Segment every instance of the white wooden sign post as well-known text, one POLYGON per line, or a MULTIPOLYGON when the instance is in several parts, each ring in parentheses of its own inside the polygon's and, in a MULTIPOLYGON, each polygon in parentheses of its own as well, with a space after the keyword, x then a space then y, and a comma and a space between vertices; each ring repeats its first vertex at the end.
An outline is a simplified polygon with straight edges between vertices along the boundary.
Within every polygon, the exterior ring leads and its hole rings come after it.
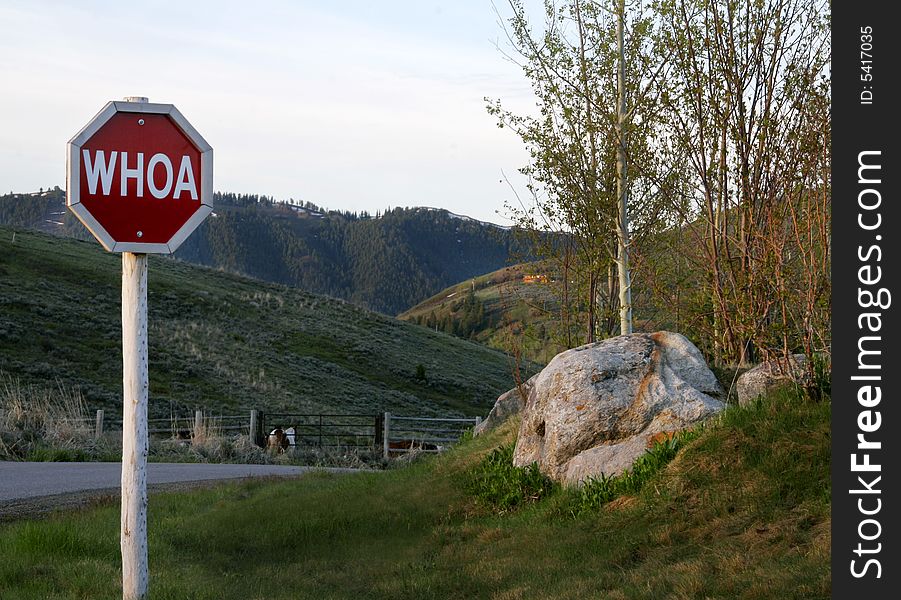
POLYGON ((67 206, 109 251, 122 253, 123 451, 121 481, 121 523, 120 538, 124 600, 145 599, 149 589, 147 514, 148 403, 149 397, 147 314, 147 253, 172 253, 212 211, 212 149, 172 104, 150 104, 145 97, 130 97, 121 102, 110 102, 68 143, 67 206))
POLYGON ((147 457, 149 448, 148 429, 148 395, 149 389, 147 319, 147 254, 124 252, 122 256, 122 321, 123 365, 123 418, 121 490, 121 520, 120 539, 123 575, 123 599, 146 598, 149 580, 147 520, 147 457))

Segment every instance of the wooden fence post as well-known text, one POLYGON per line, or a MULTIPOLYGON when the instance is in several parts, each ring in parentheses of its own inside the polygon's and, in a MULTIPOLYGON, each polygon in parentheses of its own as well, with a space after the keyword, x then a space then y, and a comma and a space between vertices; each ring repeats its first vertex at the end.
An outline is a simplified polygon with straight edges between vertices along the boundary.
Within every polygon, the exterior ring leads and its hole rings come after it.
POLYGON ((203 414, 202 410, 195 410, 194 423, 194 438, 198 438, 202 437, 203 433, 203 414))
POLYGON ((390 428, 390 413, 385 411, 383 418, 383 447, 384 459, 389 459, 389 450, 390 428))
POLYGON ((250 421, 249 430, 252 443, 260 447, 263 447, 262 424, 260 417, 260 411, 255 409, 250 411, 250 421))
POLYGON ((380 448, 383 446, 384 422, 384 413, 377 413, 374 418, 374 438, 373 449, 380 448))
POLYGON ((95 438, 100 439, 103 433, 104 417, 104 410, 99 408, 96 412, 95 431, 95 438))

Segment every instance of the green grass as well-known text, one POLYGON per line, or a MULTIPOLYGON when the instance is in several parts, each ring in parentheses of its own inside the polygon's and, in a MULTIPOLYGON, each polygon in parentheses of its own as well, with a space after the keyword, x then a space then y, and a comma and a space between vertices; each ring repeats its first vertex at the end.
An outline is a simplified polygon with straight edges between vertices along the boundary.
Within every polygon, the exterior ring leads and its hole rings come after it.
MULTIPOLYGON (((486 413, 498 395, 513 386, 509 358, 500 352, 361 309, 346 302, 188 264, 164 257, 151 256, 149 270, 150 416, 167 417, 205 407, 213 414, 244 414, 252 408, 280 412, 310 412, 367 413, 388 410, 397 414, 443 414, 474 415, 486 413), (416 376, 419 363, 425 368, 426 378, 416 376)), ((29 384, 80 389, 89 409, 105 408, 109 420, 121 413, 120 256, 104 252, 98 244, 0 227, 0 373, 29 384)))
POLYGON ((511 442, 492 451, 480 461, 478 465, 466 471, 462 479, 465 489, 487 506, 495 508, 502 513, 529 503, 538 501, 557 490, 554 482, 540 472, 536 463, 523 467, 513 467, 513 459, 515 444, 511 442))
POLYGON ((641 492, 644 486, 673 459, 684 445, 698 437, 703 428, 703 424, 692 429, 681 431, 669 438, 655 443, 646 453, 638 458, 631 467, 620 475, 608 477, 602 474, 597 478, 589 477, 579 489, 577 494, 572 494, 573 501, 569 512, 574 515, 592 511, 618 498, 641 492))
POLYGON ((595 511, 617 498, 639 493, 645 485, 671 461, 685 444, 697 438, 705 425, 700 423, 694 428, 682 431, 656 442, 646 453, 636 459, 632 467, 615 476, 590 477, 576 490, 562 490, 559 485, 540 472, 536 463, 523 467, 512 466, 515 447, 513 442, 495 449, 483 458, 477 466, 466 471, 462 479, 464 488, 484 504, 503 513, 554 494, 562 494, 567 500, 559 505, 562 513, 576 516, 595 511))
MULTIPOLYGON (((400 314, 398 319, 415 322, 433 315, 439 322, 448 317, 458 322, 462 319, 463 301, 471 289, 475 288, 475 297, 484 304, 485 324, 475 332, 472 339, 493 348, 509 352, 515 344, 526 360, 539 364, 547 364, 557 353, 567 349, 560 343, 561 339, 558 303, 553 291, 547 284, 523 283, 523 276, 547 271, 538 263, 523 263, 509 266, 490 273, 455 284, 400 314)), ((532 365, 527 365, 526 369, 533 369, 532 365)))
MULTIPOLYGON (((152 496, 150 504, 151 598, 237 599, 292 598, 437 598, 538 599, 631 598, 814 599, 830 597, 830 403, 805 401, 787 393, 756 402, 748 408, 731 408, 679 448, 675 458, 648 475, 638 490, 582 513, 570 511, 580 492, 557 488, 535 502, 520 503, 500 513, 461 483, 514 439, 515 422, 465 443, 443 456, 419 462, 406 469, 350 476, 315 475, 297 480, 231 484, 200 492, 152 496)), ((116 506, 102 506, 82 512, 0 526, 0 595, 4 598, 118 598, 118 512, 116 506)))

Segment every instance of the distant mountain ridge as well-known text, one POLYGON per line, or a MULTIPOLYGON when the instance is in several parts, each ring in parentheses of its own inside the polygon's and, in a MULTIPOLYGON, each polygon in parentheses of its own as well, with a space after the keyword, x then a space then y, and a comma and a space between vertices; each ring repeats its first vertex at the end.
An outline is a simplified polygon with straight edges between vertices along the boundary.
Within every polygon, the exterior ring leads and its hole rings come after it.
MULTIPOLYGON (((512 229, 434 208, 398 208, 374 215, 326 210, 309 203, 278 202, 262 195, 215 193, 213 214, 183 245, 175 255, 179 259, 343 299, 386 314, 396 315, 451 285, 505 266, 513 256, 520 258, 526 253, 512 229)), ((9 194, 0 196, 0 224, 29 228, 86 240, 91 236, 65 207, 65 191, 56 188, 31 194, 9 194)))

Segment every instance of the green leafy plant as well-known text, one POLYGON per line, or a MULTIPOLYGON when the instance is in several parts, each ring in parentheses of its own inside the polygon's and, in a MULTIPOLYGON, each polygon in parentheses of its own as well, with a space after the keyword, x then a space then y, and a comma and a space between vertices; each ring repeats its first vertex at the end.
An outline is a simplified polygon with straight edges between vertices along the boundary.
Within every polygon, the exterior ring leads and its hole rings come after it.
POLYGON ((826 354, 814 353, 810 360, 812 371, 812 379, 810 388, 808 391, 810 396, 818 400, 827 397, 831 397, 831 363, 830 356, 826 354))
POLYGON ((532 502, 536 502, 552 493, 557 488, 553 481, 539 471, 537 463, 524 467, 514 467, 513 462, 514 444, 511 443, 493 450, 477 465, 466 473, 466 489, 481 502, 502 512, 508 511, 532 502))
POLYGON ((589 477, 578 490, 568 510, 575 515, 596 510, 605 504, 618 497, 639 492, 647 481, 665 467, 685 444, 698 437, 702 426, 682 431, 656 443, 643 455, 636 460, 631 468, 616 476, 589 477))

